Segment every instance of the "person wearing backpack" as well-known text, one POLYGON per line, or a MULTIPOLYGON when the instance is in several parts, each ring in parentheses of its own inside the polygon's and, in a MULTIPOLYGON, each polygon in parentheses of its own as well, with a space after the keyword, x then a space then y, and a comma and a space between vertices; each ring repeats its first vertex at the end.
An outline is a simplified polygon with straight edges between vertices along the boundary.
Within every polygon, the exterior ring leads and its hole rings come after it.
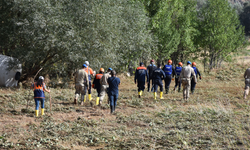
POLYGON ((149 78, 147 70, 144 66, 145 65, 141 62, 140 61, 140 65, 141 66, 137 67, 134 79, 135 85, 137 82, 138 92, 138 96, 140 99, 145 88, 145 79, 147 76, 147 83, 149 82, 149 78))

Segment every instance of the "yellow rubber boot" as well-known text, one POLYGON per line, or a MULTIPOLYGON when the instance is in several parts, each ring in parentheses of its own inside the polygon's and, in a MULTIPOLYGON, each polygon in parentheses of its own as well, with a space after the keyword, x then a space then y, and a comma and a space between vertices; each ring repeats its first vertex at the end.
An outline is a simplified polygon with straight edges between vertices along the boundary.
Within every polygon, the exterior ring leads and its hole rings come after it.
POLYGON ((143 92, 141 89, 140 94, 142 97, 143 92))
POLYGON ((45 109, 41 108, 41 115, 44 115, 44 110, 45 109))
POLYGON ((140 92, 138 92, 138 96, 140 96, 140 92))
POLYGON ((160 99, 163 99, 163 92, 160 92, 160 99))
POLYGON ((86 102, 86 95, 84 95, 84 102, 86 102))
POLYGON ((154 92, 154 98, 156 101, 157 94, 158 93, 154 92))
POLYGON ((38 117, 39 111, 40 110, 35 110, 35 114, 37 118, 38 117))
POLYGON ((91 94, 88 94, 89 101, 93 100, 91 98, 91 94))
POLYGON ((96 101, 96 105, 99 105, 99 97, 97 97, 96 101))

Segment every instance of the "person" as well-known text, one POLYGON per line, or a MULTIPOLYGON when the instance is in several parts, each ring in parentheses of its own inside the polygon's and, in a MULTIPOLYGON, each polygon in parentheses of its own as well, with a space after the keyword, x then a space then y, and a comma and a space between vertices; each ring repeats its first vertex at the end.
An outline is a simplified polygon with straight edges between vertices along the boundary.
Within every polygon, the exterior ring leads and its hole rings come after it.
POLYGON ((110 102, 110 106, 111 114, 114 112, 117 104, 117 100, 119 95, 119 91, 118 87, 121 83, 120 84, 120 80, 117 76, 116 78, 116 74, 115 70, 112 70, 111 73, 111 77, 109 78, 108 79, 109 88, 108 93, 109 98, 110 102))
POLYGON ((150 62, 150 64, 147 68, 149 77, 148 86, 148 93, 150 90, 150 81, 152 85, 151 93, 152 91, 153 93, 153 79, 152 81, 153 77, 153 72, 156 68, 157 70, 157 67, 154 63, 156 62, 152 59, 150 62))
POLYGON ((144 66, 145 65, 141 62, 140 61, 140 65, 141 66, 137 67, 134 79, 135 85, 137 82, 138 91, 138 95, 139 99, 141 97, 143 92, 145 88, 145 77, 147 77, 147 83, 149 82, 149 78, 147 70, 144 66))
POLYGON ((250 68, 249 68, 247 69, 246 70, 244 74, 245 82, 244 98, 245 100, 249 92, 250 78, 250 68))
MULTIPOLYGON (((104 74, 100 80, 101 88, 100 96, 99 103, 100 107, 104 99, 105 95, 108 90, 109 86, 107 81, 109 77, 110 79, 111 75, 112 68, 108 68, 107 73, 104 74)), ((109 104, 109 99, 108 102, 109 104)))
POLYGON ((168 60, 168 64, 165 65, 163 69, 164 72, 166 76, 167 77, 163 80, 165 80, 165 86, 166 94, 168 94, 170 85, 172 79, 172 75, 173 77, 175 75, 175 71, 173 67, 172 66, 172 60, 168 60))
POLYGON ((74 104, 77 104, 77 101, 80 94, 81 94, 81 105, 83 105, 83 100, 85 103, 86 99, 86 92, 89 87, 89 80, 88 75, 85 71, 85 68, 87 68, 86 64, 83 64, 82 68, 77 71, 75 77, 75 90, 76 88, 75 95, 74 104))
POLYGON ((166 78, 164 77, 166 77, 164 71, 160 68, 162 67, 161 64, 158 64, 157 67, 158 68, 154 70, 153 74, 154 94, 154 98, 156 101, 157 93, 158 85, 160 88, 160 99, 163 99, 163 85, 162 80, 166 78))
MULTIPOLYGON (((88 67, 85 68, 85 72, 87 72, 88 76, 89 85, 88 83, 89 86, 88 91, 88 98, 90 102, 92 100, 91 95, 91 86, 92 88, 91 83, 91 76, 94 76, 94 72, 93 71, 89 66, 89 62, 87 61, 85 61, 85 65, 88 67)), ((87 87, 85 90, 87 91, 87 87)), ((86 100, 87 99, 83 100, 86 101, 86 100)))
POLYGON ((184 100, 188 100, 189 96, 189 92, 191 84, 190 82, 191 82, 190 78, 192 73, 193 77, 194 75, 194 80, 195 84, 197 82, 194 70, 191 66, 191 62, 189 60, 187 63, 187 66, 183 67, 181 73, 179 77, 179 80, 182 81, 183 91, 183 96, 184 100))
POLYGON ((93 82, 92 87, 97 90, 98 96, 97 94, 96 105, 99 105, 99 101, 101 89, 100 79, 102 78, 104 71, 104 70, 105 69, 101 68, 100 67, 99 74, 96 74, 93 82))
MULTIPOLYGON (((202 78, 200 73, 197 67, 196 68, 196 64, 194 61, 192 64, 192 69, 193 67, 197 80, 198 78, 198 74, 200 79, 201 81, 201 77, 202 78)), ((193 95, 195 88, 196 84, 192 75, 191 76, 191 92, 193 95)))
POLYGON ((46 92, 50 93, 50 90, 46 88, 46 86, 44 82, 44 77, 42 76, 40 76, 37 82, 33 83, 31 87, 32 88, 33 88, 34 93, 35 107, 36 105, 35 109, 35 113, 36 117, 38 117, 39 111, 39 100, 41 103, 41 115, 44 115, 44 110, 45 96, 44 91, 46 91, 46 92))
POLYGON ((183 65, 182 62, 179 62, 177 67, 175 69, 175 74, 176 72, 175 79, 175 85, 174 92, 176 89, 178 85, 178 92, 180 92, 181 86, 181 81, 179 81, 179 78, 182 68, 183 65))

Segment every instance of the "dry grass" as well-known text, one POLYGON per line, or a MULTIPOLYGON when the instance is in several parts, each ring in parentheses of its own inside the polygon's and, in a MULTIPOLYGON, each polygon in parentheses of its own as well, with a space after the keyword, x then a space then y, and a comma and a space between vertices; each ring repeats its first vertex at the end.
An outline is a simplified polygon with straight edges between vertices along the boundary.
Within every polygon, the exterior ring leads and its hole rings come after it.
MULTIPOLYGON (((186 104, 182 102, 182 93, 173 92, 168 95, 164 94, 165 99, 161 100, 153 100, 153 94, 146 91, 141 99, 137 98, 137 88, 133 81, 133 77, 126 78, 121 76, 121 82, 120 93, 117 111, 114 115, 110 115, 108 104, 105 104, 103 108, 93 107, 88 103, 84 106, 73 105, 74 89, 51 89, 51 94, 53 103, 52 113, 49 113, 49 98, 46 99, 46 115, 43 117, 34 118, 34 102, 32 99, 28 110, 25 110, 29 91, 26 89, 0 89, 0 147, 10 149, 250 149, 250 134, 249 107, 248 100, 242 100, 243 95, 244 81, 242 77, 246 68, 241 64, 238 65, 231 65, 225 69, 221 70, 215 70, 209 74, 202 75, 203 79, 198 82, 195 93, 186 104)), ((174 85, 172 81, 171 88, 172 90, 174 85)), ((95 100, 96 91, 93 94, 95 100)))

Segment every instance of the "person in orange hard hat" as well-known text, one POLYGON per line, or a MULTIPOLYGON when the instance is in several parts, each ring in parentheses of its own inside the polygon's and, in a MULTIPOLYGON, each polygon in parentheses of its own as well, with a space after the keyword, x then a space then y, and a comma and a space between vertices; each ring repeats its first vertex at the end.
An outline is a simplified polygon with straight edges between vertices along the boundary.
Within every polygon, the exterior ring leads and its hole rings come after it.
POLYGON ((178 85, 178 92, 180 92, 181 86, 181 81, 179 81, 179 77, 181 73, 183 64, 181 63, 183 62, 179 62, 177 67, 175 69, 175 74, 176 72, 175 79, 175 85, 174 92, 176 89, 178 85))
POLYGON ((168 94, 170 85, 172 79, 173 78, 171 77, 175 75, 175 71, 173 67, 172 66, 172 60, 168 60, 168 64, 165 65, 163 69, 164 72, 166 76, 164 80, 165 80, 165 86, 166 94, 168 94))
POLYGON ((99 73, 100 74, 96 74, 93 82, 92 87, 97 90, 98 96, 97 94, 96 105, 99 105, 99 102, 101 90, 101 86, 100 81, 104 73, 104 69, 102 68, 100 68, 99 73))
MULTIPOLYGON (((193 67, 196 77, 197 80, 198 78, 198 74, 200 79, 201 81, 201 77, 202 78, 200 73, 197 67, 196 68, 196 64, 194 61, 192 64, 192 69, 193 67)), ((195 89, 196 83, 194 80, 192 74, 191 77, 192 78, 191 81, 191 91, 193 95, 195 89)))
POLYGON ((154 88, 153 83, 153 73, 156 68, 157 70, 157 66, 155 65, 155 61, 152 59, 150 62, 150 64, 147 68, 149 77, 148 86, 148 93, 150 90, 150 81, 152 83, 152 87, 151 91, 152 93, 154 88))

